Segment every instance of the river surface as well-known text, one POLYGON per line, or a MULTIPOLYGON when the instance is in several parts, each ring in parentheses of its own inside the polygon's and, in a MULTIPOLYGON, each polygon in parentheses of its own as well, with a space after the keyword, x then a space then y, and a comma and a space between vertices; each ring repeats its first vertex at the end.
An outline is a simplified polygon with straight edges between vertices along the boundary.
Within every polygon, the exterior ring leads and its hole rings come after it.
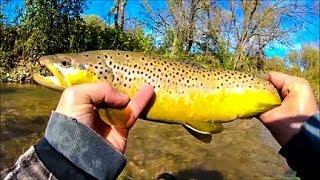
MULTIPOLYGON (((225 124, 225 129, 222 133, 214 135, 212 142, 208 144, 201 142, 188 133, 182 126, 169 124, 158 123, 141 120, 138 121, 130 132, 126 154, 127 160, 127 165, 118 179, 156 179, 160 177, 166 177, 173 176, 177 179, 288 179, 296 179, 293 172, 289 169, 283 158, 278 154, 279 146, 269 133, 260 123, 257 119, 251 119, 249 120, 238 120, 225 124)), ((43 135, 47 121, 51 112, 55 107, 59 99, 60 92, 53 91, 46 88, 34 85, 8 84, 1 84, 1 151, 0 156, 2 169, 15 162, 18 157, 32 145, 36 143, 43 135)))

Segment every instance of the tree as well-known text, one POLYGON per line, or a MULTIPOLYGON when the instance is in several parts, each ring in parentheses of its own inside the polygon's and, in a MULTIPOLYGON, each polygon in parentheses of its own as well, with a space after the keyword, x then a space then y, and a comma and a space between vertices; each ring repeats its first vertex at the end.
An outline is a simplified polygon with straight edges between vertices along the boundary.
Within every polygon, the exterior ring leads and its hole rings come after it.
POLYGON ((308 45, 304 45, 301 51, 301 63, 303 67, 304 68, 310 70, 315 69, 319 69, 320 53, 319 48, 314 47, 316 46, 308 45))
MULTIPOLYGON (((219 24, 214 24, 220 28, 213 28, 216 32, 217 36, 227 39, 227 42, 230 42, 230 47, 227 49, 231 49, 234 51, 233 62, 233 69, 238 69, 243 65, 247 63, 251 63, 247 57, 258 57, 258 63, 264 59, 265 55, 265 50, 267 46, 276 41, 282 44, 287 44, 289 39, 288 37, 293 33, 301 29, 305 20, 304 16, 308 14, 307 4, 305 4, 301 1, 287 1, 283 0, 273 1, 249 0, 238 1, 234 0, 229 0, 224 6, 220 3, 218 3, 216 8, 213 9, 215 15, 213 19, 220 18, 219 24), (283 26, 285 22, 291 22, 291 25, 283 26)), ((259 66, 254 64, 250 66, 259 66)))
POLYGON ((115 0, 115 4, 112 11, 113 12, 114 20, 114 24, 116 29, 119 30, 123 31, 125 22, 125 9, 127 4, 127 0, 115 0))
POLYGON ((206 5, 210 2, 206 0, 167 0, 166 7, 165 9, 152 8, 149 3, 145 1, 143 5, 147 13, 148 17, 147 21, 151 21, 150 25, 151 25, 155 33, 160 33, 164 41, 169 40, 166 39, 167 35, 173 35, 172 42, 168 50, 171 54, 171 56, 176 56, 182 53, 189 53, 193 46, 196 39, 197 34, 202 27, 198 25, 200 18, 200 14, 205 12, 203 10, 206 5))
POLYGON ((83 19, 85 23, 85 40, 84 38, 85 44, 85 50, 92 50, 103 49, 106 45, 105 39, 104 38, 104 34, 107 27, 106 23, 101 19, 101 17, 94 15, 86 15, 88 16, 84 16, 83 19))
POLYGON ((84 28, 81 16, 85 2, 85 0, 77 0, 79 1, 67 0, 63 1, 57 0, 26 0, 25 5, 25 12, 22 14, 20 28, 21 28, 19 36, 23 47, 23 51, 25 55, 37 56, 43 54, 59 53, 66 52, 79 51, 83 49, 83 42, 84 28))

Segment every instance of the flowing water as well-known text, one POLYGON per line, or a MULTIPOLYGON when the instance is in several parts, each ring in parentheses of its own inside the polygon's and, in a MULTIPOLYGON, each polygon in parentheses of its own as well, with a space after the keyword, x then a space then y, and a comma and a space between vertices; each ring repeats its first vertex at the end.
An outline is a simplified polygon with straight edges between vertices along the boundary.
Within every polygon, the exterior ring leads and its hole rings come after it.
MULTIPOLYGON (((119 179, 146 179, 169 178, 173 176, 177 179, 295 179, 293 173, 286 164, 284 159, 278 154, 279 146, 275 141, 267 130, 261 125, 257 119, 249 120, 238 120, 225 124, 225 130, 220 134, 214 135, 211 144, 202 143, 193 137, 181 126, 177 125, 157 123, 140 120, 136 123, 130 133, 126 154, 127 160, 127 166, 121 174, 119 179)), ((0 156, 2 169, 10 165, 31 145, 35 144, 43 135, 49 115, 58 102, 60 93, 46 88, 34 85, 8 84, 1 84, 1 151, 0 156)))

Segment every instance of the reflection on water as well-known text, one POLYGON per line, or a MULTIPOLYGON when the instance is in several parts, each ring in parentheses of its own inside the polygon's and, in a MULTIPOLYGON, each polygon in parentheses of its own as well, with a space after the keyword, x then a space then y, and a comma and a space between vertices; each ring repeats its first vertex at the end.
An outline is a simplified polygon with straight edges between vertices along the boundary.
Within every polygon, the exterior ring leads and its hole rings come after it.
MULTIPOLYGON (((284 159, 278 154, 279 146, 273 139, 267 130, 256 120, 238 120, 225 125, 225 130, 220 134, 214 135, 212 142, 209 144, 202 143, 193 137, 183 128, 179 125, 173 125, 157 123, 139 120, 130 133, 126 155, 127 159, 127 166, 121 174, 119 179, 155 179, 159 178, 166 179, 214 179, 285 179, 294 177, 292 173, 287 166, 284 159)), ((58 101, 60 93, 42 87, 31 85, 1 84, 1 169, 13 163, 21 153, 22 153, 31 145, 35 143, 43 134, 50 113, 54 108, 58 101)))

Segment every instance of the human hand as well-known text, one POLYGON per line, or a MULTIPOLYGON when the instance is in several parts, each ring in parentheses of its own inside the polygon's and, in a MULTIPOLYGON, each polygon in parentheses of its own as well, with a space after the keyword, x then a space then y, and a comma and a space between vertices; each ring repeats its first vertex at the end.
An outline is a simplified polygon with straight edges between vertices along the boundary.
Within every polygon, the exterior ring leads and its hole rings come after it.
POLYGON ((126 145, 126 140, 130 129, 134 124, 140 113, 145 107, 149 101, 152 97, 154 93, 152 86, 148 85, 144 86, 140 90, 131 101, 128 96, 117 91, 108 84, 106 83, 98 83, 96 84, 84 84, 71 87, 65 90, 62 94, 60 100, 56 109, 56 112, 63 114, 76 119, 81 123, 92 129, 115 147, 120 152, 124 153, 126 145), (105 123, 100 117, 97 111, 97 107, 103 106, 114 108, 119 108, 127 106, 131 109, 131 118, 127 122, 126 126, 122 128, 111 126, 105 123))
POLYGON ((281 146, 287 143, 289 139, 299 132, 304 121, 305 121, 311 116, 317 113, 318 109, 314 94, 307 80, 297 77, 287 75, 282 73, 276 72, 270 72, 268 78, 281 93, 283 100, 280 106, 279 106, 260 115, 260 119, 262 122, 269 130, 281 146))

